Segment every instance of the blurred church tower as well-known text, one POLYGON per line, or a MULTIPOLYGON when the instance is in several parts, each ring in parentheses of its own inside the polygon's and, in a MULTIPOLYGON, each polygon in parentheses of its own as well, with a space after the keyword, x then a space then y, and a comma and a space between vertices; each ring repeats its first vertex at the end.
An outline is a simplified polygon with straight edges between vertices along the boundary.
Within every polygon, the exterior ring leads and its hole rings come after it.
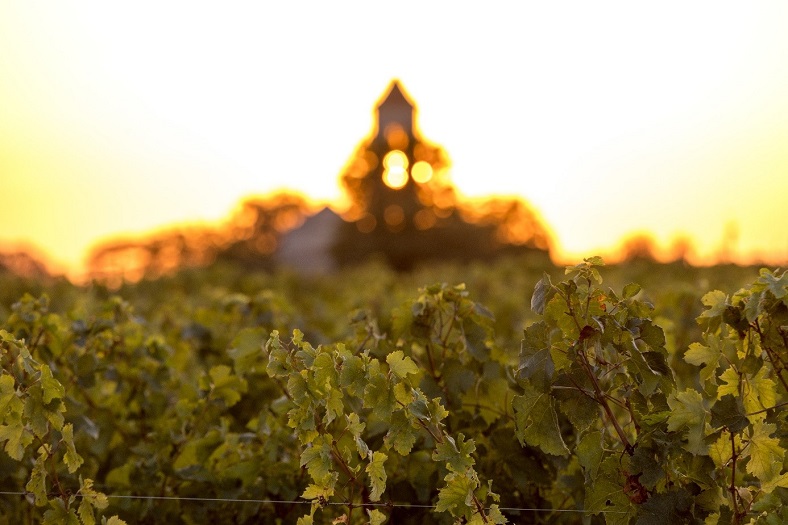
POLYGON ((394 79, 376 107, 376 121, 370 138, 359 147, 342 177, 342 182, 352 202, 349 218, 354 221, 358 230, 363 233, 405 233, 430 229, 450 214, 454 203, 453 189, 443 179, 449 163, 442 149, 431 144, 421 138, 415 123, 416 108, 398 81, 394 79))
POLYGON ((375 121, 369 135, 361 141, 342 172, 340 180, 351 205, 341 219, 328 209, 308 219, 301 228, 286 236, 276 257, 285 266, 304 268, 306 260, 315 266, 314 270, 323 271, 360 263, 376 257, 396 270, 409 270, 426 261, 483 259, 514 251, 533 248, 533 242, 514 245, 500 233, 513 220, 527 219, 526 228, 532 233, 542 231, 529 211, 519 203, 508 203, 495 215, 462 208, 448 176, 449 160, 444 150, 421 137, 416 120, 416 107, 398 80, 393 80, 375 106, 375 121))

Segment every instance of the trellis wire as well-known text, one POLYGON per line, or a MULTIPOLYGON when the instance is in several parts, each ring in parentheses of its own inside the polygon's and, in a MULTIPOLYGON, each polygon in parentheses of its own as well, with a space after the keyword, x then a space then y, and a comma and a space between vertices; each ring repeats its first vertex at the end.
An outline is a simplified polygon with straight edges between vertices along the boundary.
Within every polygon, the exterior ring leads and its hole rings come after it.
MULTIPOLYGON (((312 501, 302 500, 241 499, 231 498, 216 498, 169 496, 121 495, 114 495, 106 494, 107 499, 120 499, 164 501, 213 502, 244 503, 269 504, 294 504, 311 505, 312 501)), ((326 505, 341 506, 366 507, 406 508, 419 509, 436 509, 436 505, 401 503, 373 502, 363 503, 335 502, 326 502, 326 505)), ((499 511, 523 512, 568 513, 580 513, 589 514, 593 513, 626 514, 621 511, 592 511, 577 509, 556 509, 534 508, 499 507, 499 511)), ((29 492, 19 491, 0 491, 0 495, 13 496, 22 496, 33 495, 29 492)), ((79 494, 75 494, 76 497, 84 497, 79 494)))

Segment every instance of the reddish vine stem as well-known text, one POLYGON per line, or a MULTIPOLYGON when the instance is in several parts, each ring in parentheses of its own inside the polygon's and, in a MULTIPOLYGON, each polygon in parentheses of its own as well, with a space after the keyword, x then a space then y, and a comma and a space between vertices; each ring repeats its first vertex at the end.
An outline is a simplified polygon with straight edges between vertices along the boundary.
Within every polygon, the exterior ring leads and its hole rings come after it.
POLYGON ((634 453, 634 448, 630 443, 623 429, 620 425, 612 411, 605 394, 602 390, 593 371, 585 353, 585 342, 582 347, 577 351, 584 369, 591 382, 594 389, 595 396, 597 403, 601 405, 609 421, 614 427, 623 446, 628 455, 632 456, 634 453))
MULTIPOLYGON (((586 342, 582 342, 582 347, 577 348, 577 354, 580 358, 582 366, 594 389, 594 397, 596 402, 601 405, 609 421, 613 426, 627 454, 631 456, 634 454, 634 448, 628 439, 623 429, 616 418, 607 400, 607 395, 601 388, 586 355, 586 342)), ((571 302, 571 298, 563 294, 562 295, 568 307, 568 313, 574 322, 578 330, 578 333, 582 333, 582 328, 578 320, 571 302)))
POLYGON ((473 498, 473 502, 484 523, 489 523, 489 522, 486 515, 485 510, 481 503, 478 499, 475 494, 472 493, 473 498))

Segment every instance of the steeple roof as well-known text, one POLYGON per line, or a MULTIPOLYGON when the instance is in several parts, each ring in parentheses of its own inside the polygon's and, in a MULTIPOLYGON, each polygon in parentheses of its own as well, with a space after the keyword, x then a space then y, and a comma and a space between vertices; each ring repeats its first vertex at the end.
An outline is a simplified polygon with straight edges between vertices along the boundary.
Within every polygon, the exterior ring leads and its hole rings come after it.
POLYGON ((415 107, 415 106, 402 87, 398 79, 394 79, 389 86, 387 94, 378 105, 378 109, 384 106, 394 106, 398 107, 407 106, 411 108, 415 107))

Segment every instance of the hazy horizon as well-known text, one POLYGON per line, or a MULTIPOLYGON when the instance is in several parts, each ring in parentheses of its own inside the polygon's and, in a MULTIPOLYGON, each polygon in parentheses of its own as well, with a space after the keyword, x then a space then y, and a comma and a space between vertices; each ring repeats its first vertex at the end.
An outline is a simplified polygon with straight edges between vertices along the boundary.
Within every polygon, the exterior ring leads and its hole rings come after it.
POLYGON ((189 3, 113 5, 87 0, 64 5, 15 1, 0 5, 0 65, 7 73, 0 82, 0 179, 5 200, 0 210, 0 247, 29 246, 72 274, 78 273, 90 246, 118 235, 137 236, 183 224, 214 224, 226 220, 245 197, 286 189, 300 192, 316 203, 341 203, 339 175, 358 144, 372 132, 374 105, 392 79, 399 78, 417 106, 421 135, 448 151, 451 179, 464 199, 504 194, 525 199, 552 232, 556 259, 563 261, 613 252, 622 241, 638 233, 652 236, 655 246, 668 254, 677 238, 691 241, 695 263, 712 263, 725 246, 732 261, 783 264, 788 260, 788 212, 784 196, 788 194, 788 54, 788 5, 773 1, 750 5, 666 2, 654 7, 617 2, 560 6, 499 2, 482 10, 404 2, 395 8, 349 2, 327 5, 309 2, 267 7, 249 1, 222 7, 189 3))

